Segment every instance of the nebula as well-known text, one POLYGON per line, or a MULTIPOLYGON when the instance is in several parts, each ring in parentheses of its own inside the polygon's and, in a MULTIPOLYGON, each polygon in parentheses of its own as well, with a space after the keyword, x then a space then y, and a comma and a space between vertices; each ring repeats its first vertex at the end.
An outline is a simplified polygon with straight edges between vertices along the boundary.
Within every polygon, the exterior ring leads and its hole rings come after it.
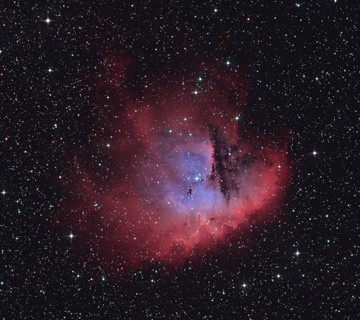
POLYGON ((117 270, 129 270, 143 266, 150 262, 161 262, 172 265, 179 264, 203 250, 216 250, 218 244, 224 242, 229 231, 246 226, 249 216, 259 211, 266 212, 268 208, 279 204, 290 173, 287 151, 288 137, 284 134, 268 137, 254 133, 249 135, 249 123, 242 122, 249 88, 249 78, 244 70, 231 71, 227 68, 209 67, 194 71, 168 82, 156 79, 147 86, 140 99, 134 97, 125 89, 127 68, 130 63, 126 60, 110 60, 112 70, 98 87, 110 86, 121 108, 116 115, 113 126, 117 128, 109 153, 114 160, 112 180, 99 182, 97 171, 85 168, 86 159, 77 154, 74 166, 77 176, 76 182, 70 189, 75 198, 68 206, 65 222, 77 235, 82 235, 85 245, 112 263, 117 270), (202 74, 201 79, 195 74, 202 74))

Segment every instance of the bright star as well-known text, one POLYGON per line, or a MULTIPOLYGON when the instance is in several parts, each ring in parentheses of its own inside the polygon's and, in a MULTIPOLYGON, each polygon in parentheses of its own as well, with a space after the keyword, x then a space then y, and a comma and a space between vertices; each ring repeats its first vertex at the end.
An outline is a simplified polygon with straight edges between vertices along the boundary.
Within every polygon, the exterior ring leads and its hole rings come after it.
POLYGON ((6 194, 6 191, 4 190, 2 190, 1 194, 4 195, 6 194))

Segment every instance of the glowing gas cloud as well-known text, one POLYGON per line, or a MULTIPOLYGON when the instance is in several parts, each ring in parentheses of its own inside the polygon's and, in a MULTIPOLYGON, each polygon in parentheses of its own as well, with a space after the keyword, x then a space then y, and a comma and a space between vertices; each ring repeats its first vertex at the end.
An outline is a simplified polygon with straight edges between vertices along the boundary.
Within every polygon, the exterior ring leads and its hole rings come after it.
POLYGON ((217 243, 224 241, 228 230, 246 225, 248 217, 258 211, 266 212, 268 207, 280 204, 282 192, 289 178, 289 169, 287 153, 287 138, 283 135, 266 137, 249 130, 249 123, 242 122, 248 91, 248 78, 245 70, 209 67, 174 78, 169 82, 158 80, 149 84, 140 98, 131 97, 123 87, 126 83, 125 69, 129 63, 111 61, 113 72, 108 78, 107 85, 112 88, 120 107, 114 121, 115 132, 111 147, 107 150, 114 161, 112 179, 99 181, 97 172, 84 169, 86 160, 77 155, 77 182, 71 189, 77 199, 69 205, 71 213, 66 217, 66 222, 77 234, 82 235, 91 250, 111 261, 118 270, 141 267, 150 261, 160 261, 170 264, 177 264, 196 254, 196 249, 216 250, 217 243))

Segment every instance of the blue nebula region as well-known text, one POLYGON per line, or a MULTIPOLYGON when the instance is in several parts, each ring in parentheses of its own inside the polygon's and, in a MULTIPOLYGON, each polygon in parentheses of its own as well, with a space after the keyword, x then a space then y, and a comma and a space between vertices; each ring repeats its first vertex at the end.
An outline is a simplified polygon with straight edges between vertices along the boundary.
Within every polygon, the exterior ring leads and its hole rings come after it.
POLYGON ((165 165, 173 167, 176 170, 171 170, 171 176, 166 177, 167 182, 163 184, 163 188, 162 192, 167 208, 175 209, 176 212, 185 214, 198 213, 204 214, 213 212, 215 210, 220 210, 220 206, 224 204, 224 200, 217 186, 209 180, 212 170, 212 154, 208 147, 202 142, 191 144, 189 149, 184 145, 169 154, 165 161, 165 165))

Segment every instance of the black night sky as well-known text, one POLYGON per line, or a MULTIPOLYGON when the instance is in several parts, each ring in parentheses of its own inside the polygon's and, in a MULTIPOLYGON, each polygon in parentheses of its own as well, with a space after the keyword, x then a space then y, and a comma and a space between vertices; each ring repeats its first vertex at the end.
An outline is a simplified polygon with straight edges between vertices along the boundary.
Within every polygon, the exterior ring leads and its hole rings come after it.
POLYGON ((48 0, 38 1, 4 0, 0 5, 1 20, 0 63, 0 227, 1 243, 0 280, 0 315, 2 319, 359 319, 359 176, 359 152, 360 6, 344 0, 296 0, 182 1, 48 0))

